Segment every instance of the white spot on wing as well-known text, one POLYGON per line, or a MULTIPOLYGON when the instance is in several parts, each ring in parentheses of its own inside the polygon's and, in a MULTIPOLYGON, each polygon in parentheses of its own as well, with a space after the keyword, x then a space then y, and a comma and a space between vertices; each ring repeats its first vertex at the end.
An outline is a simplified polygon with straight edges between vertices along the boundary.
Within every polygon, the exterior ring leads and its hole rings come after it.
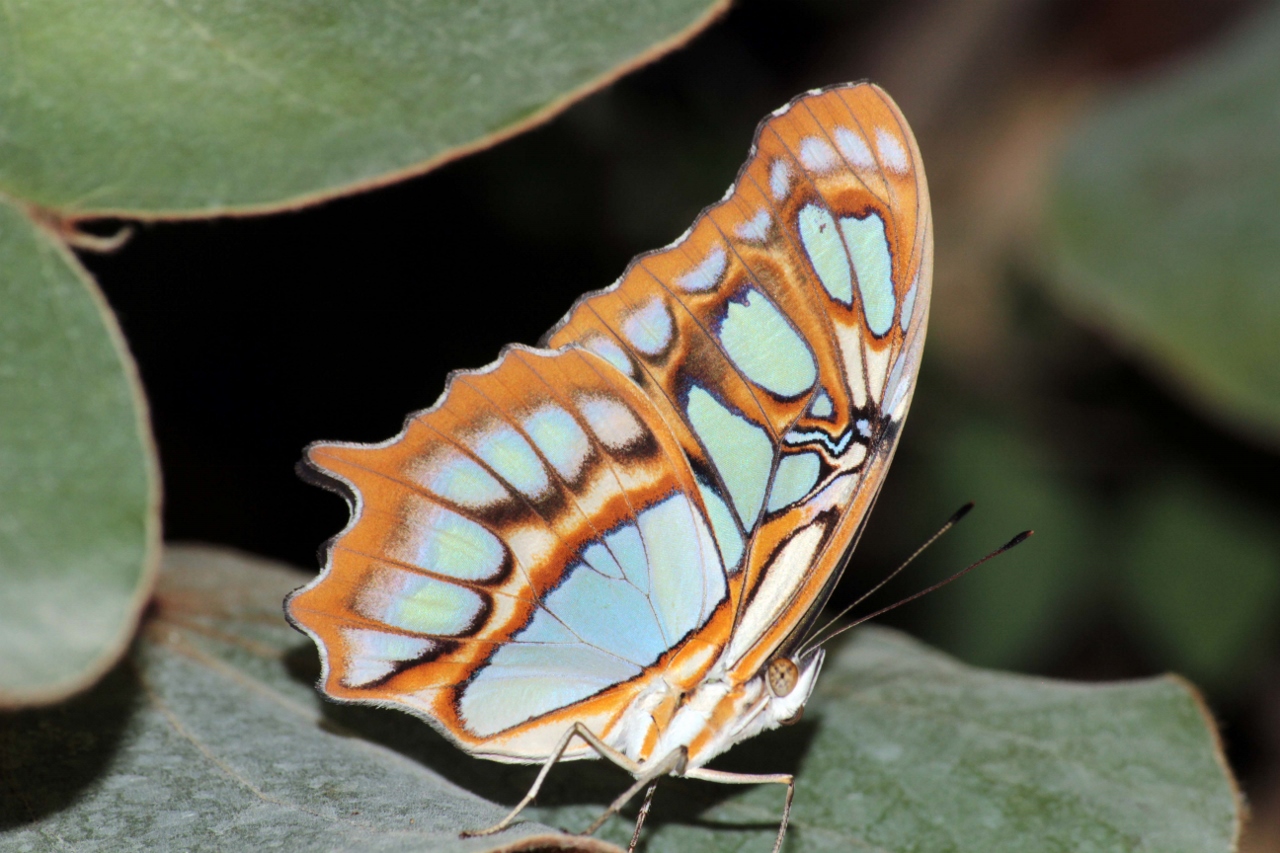
POLYGON ((533 497, 544 496, 551 485, 543 464, 525 438, 508 424, 500 422, 490 424, 465 439, 478 456, 504 480, 526 495, 533 497))
POLYGON ((750 220, 740 223, 735 230, 736 235, 743 239, 759 242, 765 240, 768 235, 768 230, 771 224, 771 216, 767 209, 762 208, 750 220))
POLYGON ((671 342, 673 327, 673 321, 661 297, 655 295, 641 307, 630 313, 622 323, 623 334, 636 350, 647 356, 656 356, 665 350, 671 342))
POLYGON ((603 358, 623 373, 634 378, 635 374, 634 365, 624 349, 613 339, 602 334, 594 332, 584 340, 583 346, 603 358))
POLYGON ((559 543, 558 537, 550 530, 530 525, 521 525, 507 531, 505 535, 506 543, 519 565, 529 568, 541 565, 552 558, 559 543))
POLYGON ((691 271, 677 278, 675 283, 678 287, 687 292, 701 292, 713 289, 718 285, 719 281, 725 270, 727 260, 725 252, 721 246, 717 245, 712 248, 705 259, 691 271))
POLYGON ((865 407, 867 400, 867 394, 863 376, 863 343, 860 329, 843 326, 838 326, 836 332, 842 355, 849 388, 854 406, 858 408, 865 407))
POLYGON ((862 463, 867 454, 867 446, 859 442, 851 442, 845 454, 841 456, 840 463, 843 468, 847 470, 854 468, 862 463))
POLYGON ((835 168, 839 161, 835 152, 826 140, 815 137, 806 137, 800 142, 799 156, 802 163, 806 168, 816 172, 826 172, 835 168))
POLYGON ((891 352, 889 347, 880 348, 868 347, 866 352, 867 366, 867 376, 870 387, 869 391, 871 399, 876 401, 878 405, 883 405, 883 393, 887 376, 891 352))
POLYGON ((436 644, 433 640, 365 629, 347 628, 343 632, 349 651, 348 666, 342 678, 344 685, 355 688, 366 686, 392 673, 400 663, 419 658, 431 651, 436 644))
POLYGON ((900 326, 903 331, 907 331, 914 308, 919 284, 920 271, 918 267, 909 290, 905 298, 901 309, 900 326))
POLYGON ((877 148, 883 163, 889 170, 901 175, 908 171, 909 164, 906 152, 898 138, 883 128, 878 127, 875 132, 877 148))
POLYGON ((411 460, 406 466, 406 472, 414 482, 422 485, 435 494, 455 503, 474 509, 483 509, 503 501, 508 495, 506 489, 478 463, 449 447, 436 447, 428 455, 411 460))
POLYGON ((816 417, 823 418, 829 417, 833 412, 833 404, 830 398, 824 390, 820 390, 813 400, 809 410, 811 415, 816 417))
POLYGON ((876 165, 875 159, 866 142, 861 135, 842 126, 836 128, 834 135, 838 147, 842 155, 848 160, 850 164, 859 169, 874 169, 876 165))
POLYGON ((779 202, 787 196, 790 186, 790 167, 784 160, 775 160, 770 169, 770 189, 774 199, 779 202))
POLYGON ((604 445, 612 450, 623 450, 643 437, 644 428, 634 413, 623 403, 615 398, 593 394, 584 394, 579 396, 579 405, 583 416, 604 445))
POLYGON ((572 481, 579 476, 589 455, 590 449, 587 437, 575 419, 561 407, 548 403, 540 406, 523 419, 524 428, 542 453, 565 480, 572 481))

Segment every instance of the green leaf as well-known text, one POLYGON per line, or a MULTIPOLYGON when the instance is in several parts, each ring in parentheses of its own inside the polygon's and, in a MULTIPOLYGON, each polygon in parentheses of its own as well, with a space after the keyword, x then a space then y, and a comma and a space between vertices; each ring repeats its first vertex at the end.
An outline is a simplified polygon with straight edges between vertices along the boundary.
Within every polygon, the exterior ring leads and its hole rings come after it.
POLYGON ((814 705, 819 727, 802 768, 797 798, 813 798, 814 808, 799 812, 799 849, 854 849, 858 842, 875 849, 992 851, 1091 850, 1230 851, 1239 828, 1238 802, 1205 711, 1194 691, 1175 677, 1106 685, 1071 684, 969 668, 900 635, 879 631, 864 633, 831 662, 814 705))
POLYGON ((192 216, 301 203, 416 173, 534 125, 629 69, 681 44, 722 12, 727 0, 586 0, 530 3, 525 0, 491 0, 364 3, 347 0, 160 2, 137 0, 99 4, 70 0, 8 0, 0 13, 0 98, 0 191, 71 215, 110 212, 147 216, 180 213, 192 216))
POLYGON ((1181 671, 1211 687, 1225 689, 1235 686, 1264 660, 1280 599, 1280 543, 1274 520, 1208 481, 1181 473, 1149 487, 1133 497, 1131 558, 1123 561, 1129 608, 1163 657, 1181 671))
POLYGON ((57 700, 93 681, 115 663, 131 637, 158 559, 158 490, 143 401, 130 358, 110 312, 88 276, 64 248, 13 207, 0 200, 0 707, 57 700))
MULTIPOLYGON (((421 722, 398 712, 323 704, 311 686, 318 669, 313 647, 284 624, 279 598, 306 578, 301 573, 210 549, 173 549, 158 589, 157 606, 134 656, 94 691, 62 707, 0 717, 0 776, 15 796, 0 797, 0 847, 63 845, 197 850, 262 848, 462 851, 538 842, 583 850, 614 850, 600 842, 552 834, 544 825, 522 821, 495 839, 459 840, 456 831, 492 823, 523 794, 537 768, 506 766, 467 757, 421 722)), ((832 654, 805 721, 740 745, 716 766, 741 771, 796 771, 798 785, 788 850, 975 851, 1092 850, 1230 851, 1240 821, 1237 800, 1207 716, 1193 691, 1173 677, 1102 686, 1064 684, 974 670, 887 630, 864 630, 832 654)), ((769 850, 784 794, 777 784, 738 788, 665 779, 645 830, 646 852, 769 850)), ((584 827, 630 779, 602 762, 577 762, 555 768, 532 816, 554 826, 584 827)), ((624 843, 632 831, 628 816, 608 823, 604 837, 624 843)))
POLYGON ((1113 98, 1088 119, 1070 145, 1057 179, 1049 227, 1055 293, 1085 321, 1108 331, 1189 392, 1214 418, 1241 426, 1273 441, 1280 439, 1280 304, 1277 300, 1276 269, 1280 269, 1280 83, 1280 12, 1273 10, 1243 27, 1233 38, 1196 64, 1161 76, 1113 98))

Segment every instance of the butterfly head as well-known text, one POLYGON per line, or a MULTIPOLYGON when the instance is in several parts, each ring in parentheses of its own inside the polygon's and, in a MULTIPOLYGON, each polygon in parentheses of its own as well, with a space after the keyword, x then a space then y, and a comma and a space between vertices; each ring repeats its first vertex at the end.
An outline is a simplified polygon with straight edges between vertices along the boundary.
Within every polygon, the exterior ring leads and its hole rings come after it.
MULTIPOLYGON (((699 736, 693 738, 689 744, 691 766, 700 766, 734 745, 755 735, 797 721, 813 689, 824 658, 824 649, 813 649, 798 659, 776 658, 755 677, 745 682, 731 686, 714 678, 709 679, 696 691, 689 707, 689 712, 706 697, 715 696, 714 705, 702 713, 699 736)), ((673 730, 679 729, 680 725, 672 725, 673 730)))
POLYGON ((768 691, 768 703, 762 715, 766 718, 762 731, 798 721, 805 705, 813 689, 824 658, 824 650, 814 649, 797 660, 786 657, 774 658, 765 669, 763 677, 768 691))

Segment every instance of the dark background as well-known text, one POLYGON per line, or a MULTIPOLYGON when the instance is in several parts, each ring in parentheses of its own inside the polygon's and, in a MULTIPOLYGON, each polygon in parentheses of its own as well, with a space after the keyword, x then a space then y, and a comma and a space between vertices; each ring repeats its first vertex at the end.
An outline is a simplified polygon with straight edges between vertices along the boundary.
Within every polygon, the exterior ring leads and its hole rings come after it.
MULTIPOLYGON (((297 480, 292 466, 312 440, 380 441, 397 432, 406 414, 434 403, 448 370, 486 365, 506 342, 534 343, 580 293, 612 283, 633 254, 668 243, 733 180, 759 118, 806 88, 854 79, 876 79, 897 99, 919 137, 934 196, 938 249, 930 340, 913 412, 888 484, 837 600, 845 602, 891 569, 964 501, 977 500, 977 513, 875 601, 887 604, 962 566, 1025 527, 1037 528, 1037 537, 979 574, 885 618, 972 662, 1067 677, 1103 680, 1183 670, 1204 687, 1257 814, 1250 849, 1263 850, 1280 836, 1280 657, 1273 625, 1279 596, 1266 576, 1256 581, 1260 603, 1247 634, 1220 639, 1213 564, 1196 564, 1208 592, 1172 639, 1135 614, 1146 590, 1159 594, 1161 561, 1196 560, 1196 554, 1166 553, 1137 533, 1146 506, 1177 492, 1219 514, 1265 527, 1280 516, 1280 458, 1273 447, 1222 426, 1117 344, 1059 309, 1036 266, 1034 219, 1061 140, 1094 95, 1173 68, 1248 14, 1255 4, 1206 0, 849 3, 744 2, 686 48, 594 95, 538 130, 400 185, 279 216, 143 226, 122 251, 84 257, 120 318, 148 392, 164 475, 166 538, 221 543, 305 566, 347 520, 341 500, 297 480), (1130 566, 1155 565, 1146 581, 1130 566)), ((1280 543, 1274 540, 1261 557, 1280 579, 1280 543)))

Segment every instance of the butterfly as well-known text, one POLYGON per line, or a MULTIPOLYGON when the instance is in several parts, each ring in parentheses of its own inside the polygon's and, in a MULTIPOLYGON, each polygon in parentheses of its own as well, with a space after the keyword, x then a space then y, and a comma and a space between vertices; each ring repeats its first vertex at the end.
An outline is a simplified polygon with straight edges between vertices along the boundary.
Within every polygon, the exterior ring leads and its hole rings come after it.
POLYGON ((926 331, 932 272, 932 219, 919 149, 899 109, 879 87, 863 82, 810 91, 774 112, 759 125, 748 160, 727 193, 671 245, 635 258, 615 285, 581 298, 535 349, 511 344, 486 368, 452 373, 438 403, 409 417, 401 434, 381 444, 317 443, 306 449, 305 464, 350 503, 351 522, 329 545, 322 574, 286 599, 286 614, 319 648, 323 668, 319 686, 330 699, 399 708, 419 716, 471 756, 544 766, 527 797, 489 833, 507 827, 532 799, 556 761, 602 757, 628 770, 636 780, 587 832, 665 774, 732 784, 779 783, 788 786, 775 852, 786 830, 795 781, 787 774, 736 774, 705 767, 709 760, 746 738, 798 718, 815 685, 824 650, 806 641, 863 529, 891 461, 912 397, 926 331))

